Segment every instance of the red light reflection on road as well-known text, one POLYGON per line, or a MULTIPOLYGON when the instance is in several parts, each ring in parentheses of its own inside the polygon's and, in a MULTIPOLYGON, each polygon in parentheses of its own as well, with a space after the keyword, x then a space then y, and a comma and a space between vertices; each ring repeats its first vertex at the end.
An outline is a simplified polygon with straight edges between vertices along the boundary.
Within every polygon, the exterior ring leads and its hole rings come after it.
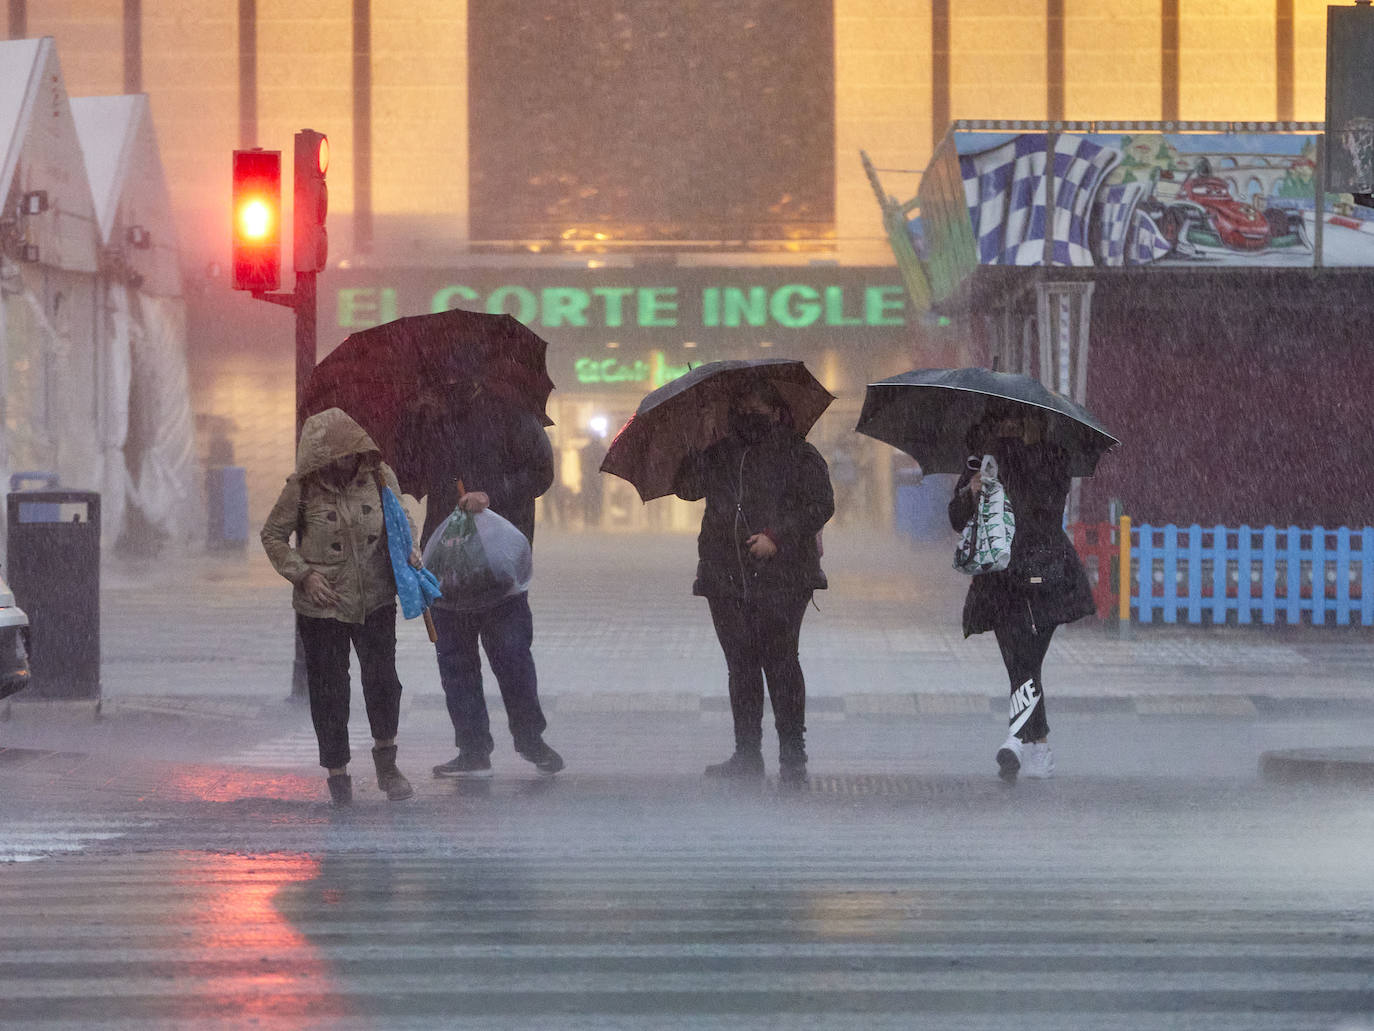
POLYGON ((188 864, 187 879, 204 887, 204 894, 193 897, 194 914, 187 914, 187 952, 205 959, 216 973, 199 983, 187 1002, 201 1013, 223 1012, 229 1007, 263 1029, 296 1027, 310 1000, 331 999, 330 1010, 336 1013, 339 999, 329 963, 320 957, 312 943, 284 917, 273 900, 285 886, 318 878, 320 861, 309 855, 274 854, 261 856, 183 854, 188 864))
POLYGON ((220 766, 197 766, 189 764, 167 764, 164 777, 157 786, 158 797, 213 802, 229 802, 247 799, 270 799, 288 801, 318 801, 324 797, 323 780, 317 776, 220 766))

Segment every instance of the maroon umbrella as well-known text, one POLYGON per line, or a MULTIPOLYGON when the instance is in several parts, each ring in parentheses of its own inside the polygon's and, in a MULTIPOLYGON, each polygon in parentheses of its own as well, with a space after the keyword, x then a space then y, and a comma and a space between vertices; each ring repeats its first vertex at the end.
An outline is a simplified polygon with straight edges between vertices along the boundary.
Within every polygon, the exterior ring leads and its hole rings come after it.
POLYGON ((337 406, 349 414, 372 437, 406 489, 410 478, 400 438, 403 421, 424 388, 443 388, 455 384, 478 384, 489 394, 538 416, 547 426, 552 424, 546 413, 547 399, 554 386, 546 367, 546 342, 509 314, 496 315, 454 309, 431 314, 407 317, 351 334, 315 368, 306 386, 303 417, 337 406))

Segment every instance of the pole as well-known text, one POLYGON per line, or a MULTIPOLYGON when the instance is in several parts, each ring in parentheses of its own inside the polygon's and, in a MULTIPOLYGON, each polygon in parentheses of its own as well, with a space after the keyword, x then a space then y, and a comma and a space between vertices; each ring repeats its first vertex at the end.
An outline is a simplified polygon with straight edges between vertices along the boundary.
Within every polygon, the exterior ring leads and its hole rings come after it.
MULTIPOLYGON (((294 309, 295 318, 295 359, 296 429, 295 438, 298 445, 304 418, 305 389, 316 362, 317 344, 317 271, 297 271, 294 291, 287 293, 253 292, 254 298, 294 309)), ((295 652, 293 661, 291 690, 287 701, 303 701, 309 698, 303 644, 298 632, 295 636, 295 652)))
MULTIPOLYGON (((304 420, 305 392, 307 383, 316 363, 317 345, 317 271, 298 271, 296 275, 295 291, 296 399, 296 440, 298 445, 304 420)), ((303 641, 296 632, 290 700, 301 701, 308 698, 308 686, 303 641)))
POLYGON ((1131 577, 1131 518, 1124 514, 1119 517, 1118 530, 1119 541, 1118 604, 1118 634, 1122 639, 1130 637, 1131 577))
POLYGON ((317 271, 297 271, 293 306, 295 313, 295 355, 296 438, 298 443, 304 418, 305 389, 316 362, 317 334, 317 271))

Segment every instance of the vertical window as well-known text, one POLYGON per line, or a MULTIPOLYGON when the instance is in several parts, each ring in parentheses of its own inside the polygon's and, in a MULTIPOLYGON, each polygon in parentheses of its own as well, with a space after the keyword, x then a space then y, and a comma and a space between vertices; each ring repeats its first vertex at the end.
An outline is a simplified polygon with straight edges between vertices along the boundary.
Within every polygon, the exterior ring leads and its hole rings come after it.
POLYGON ((663 241, 823 240, 834 236, 834 102, 833 5, 812 0, 541 0, 469 0, 470 203, 473 240, 663 241))

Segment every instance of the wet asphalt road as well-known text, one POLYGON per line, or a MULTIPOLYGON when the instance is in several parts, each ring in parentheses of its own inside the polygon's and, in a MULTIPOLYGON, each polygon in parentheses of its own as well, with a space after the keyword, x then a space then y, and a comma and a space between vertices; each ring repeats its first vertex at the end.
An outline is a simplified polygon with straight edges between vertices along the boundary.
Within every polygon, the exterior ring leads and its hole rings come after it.
POLYGON ((411 802, 385 803, 356 763, 357 805, 343 812, 324 805, 321 778, 297 750, 304 714, 284 709, 207 756, 205 738, 155 721, 100 730, 28 726, 29 747, 0 751, 0 839, 26 860, 0 866, 0 1026, 31 1028, 720 1028, 1056 1028, 1319 1029, 1374 1027, 1374 809, 1365 790, 1269 785, 1257 776, 1256 750, 1281 741, 1341 742, 1369 734, 1368 722, 1064 716, 1057 725, 1060 776, 1007 788, 990 773, 995 717, 899 722, 850 719, 812 725, 812 780, 802 792, 706 785, 696 771, 725 741, 723 719, 567 716, 550 733, 570 758, 569 772, 548 783, 502 750, 491 783, 465 787, 419 775, 448 751, 443 724, 413 716, 402 754, 419 790, 411 802), (171 757, 150 761, 140 740, 162 738, 171 757))

